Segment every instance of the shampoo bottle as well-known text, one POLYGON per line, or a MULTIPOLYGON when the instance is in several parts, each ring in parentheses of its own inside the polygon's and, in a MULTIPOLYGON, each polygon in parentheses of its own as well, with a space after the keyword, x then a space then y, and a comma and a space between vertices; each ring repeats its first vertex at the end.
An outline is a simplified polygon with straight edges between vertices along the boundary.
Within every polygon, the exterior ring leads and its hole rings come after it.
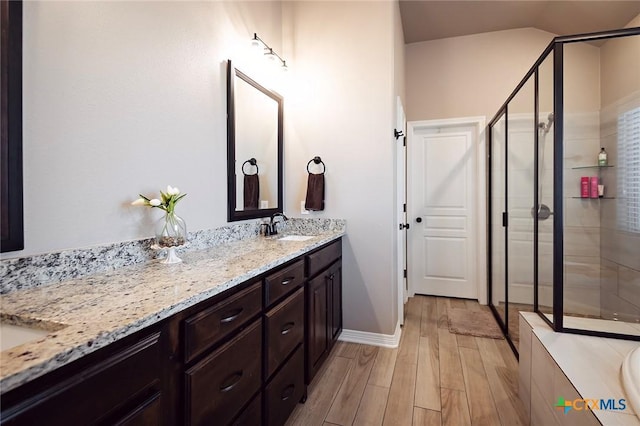
POLYGON ((601 150, 598 155, 598 166, 607 166, 607 154, 604 147, 602 147, 601 150))

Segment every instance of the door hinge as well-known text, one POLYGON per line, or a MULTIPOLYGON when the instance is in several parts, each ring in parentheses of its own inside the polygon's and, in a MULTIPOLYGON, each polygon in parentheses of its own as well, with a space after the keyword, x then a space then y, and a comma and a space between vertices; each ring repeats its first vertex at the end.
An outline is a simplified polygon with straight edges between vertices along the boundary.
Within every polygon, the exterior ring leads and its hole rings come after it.
POLYGON ((403 141, 403 146, 406 146, 406 140, 407 140, 405 135, 403 141))
POLYGON ((405 202, 403 205, 403 212, 407 213, 406 212, 407 210, 407 206, 405 202))
POLYGON ((403 272, 403 278, 407 278, 407 269, 404 269, 403 272))
POLYGON ((502 225, 503 227, 507 227, 508 225, 508 214, 507 212, 503 212, 502 215, 502 225))

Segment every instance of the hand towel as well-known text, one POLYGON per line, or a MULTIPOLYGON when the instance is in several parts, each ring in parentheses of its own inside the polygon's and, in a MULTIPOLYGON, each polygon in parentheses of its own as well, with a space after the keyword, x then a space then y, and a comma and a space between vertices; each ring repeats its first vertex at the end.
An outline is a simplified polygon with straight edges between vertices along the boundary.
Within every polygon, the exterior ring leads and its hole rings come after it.
POLYGON ((259 195, 259 177, 257 173, 250 175, 244 175, 244 209, 248 210, 253 209, 258 209, 259 195))
POLYGON ((309 173, 308 178, 307 195, 306 193, 305 208, 307 210, 316 211, 320 211, 324 210, 324 198, 325 194, 324 179, 324 173, 315 174, 309 173))

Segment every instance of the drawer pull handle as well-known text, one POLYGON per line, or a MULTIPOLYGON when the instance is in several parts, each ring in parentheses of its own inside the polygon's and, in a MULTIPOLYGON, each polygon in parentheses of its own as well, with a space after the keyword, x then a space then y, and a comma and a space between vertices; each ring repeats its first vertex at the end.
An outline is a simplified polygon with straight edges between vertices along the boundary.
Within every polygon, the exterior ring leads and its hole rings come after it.
POLYGON ((237 308, 236 310, 232 311, 220 320, 221 323, 228 323, 233 321, 242 313, 243 309, 244 308, 237 308))
POLYGON ((294 384, 290 384, 282 391, 281 396, 282 401, 285 401, 291 397, 295 389, 295 385, 294 384))
POLYGON ((295 325, 295 323, 293 322, 289 322, 285 324, 281 330, 281 334, 284 335, 288 334, 290 331, 295 325))
POLYGON ((295 280, 295 277, 287 277, 282 280, 281 285, 285 286, 291 283, 295 280))
POLYGON ((223 392, 227 392, 233 389, 240 381, 243 376, 243 372, 244 371, 240 370, 233 373, 224 380, 220 386, 220 391, 223 392))

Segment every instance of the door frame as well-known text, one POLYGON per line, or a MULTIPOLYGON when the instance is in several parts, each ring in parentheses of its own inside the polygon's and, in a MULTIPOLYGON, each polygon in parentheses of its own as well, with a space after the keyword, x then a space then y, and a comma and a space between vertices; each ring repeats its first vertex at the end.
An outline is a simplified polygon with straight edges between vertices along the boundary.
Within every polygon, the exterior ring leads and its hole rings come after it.
MULTIPOLYGON (((409 149, 415 141, 414 135, 417 130, 446 127, 474 126, 476 130, 476 151, 475 149, 477 181, 476 189, 477 193, 475 206, 476 212, 475 234, 476 242, 476 254, 478 261, 476 265, 477 295, 479 303, 485 306, 488 302, 487 289, 487 243, 486 226, 487 190, 486 167, 487 161, 486 138, 485 132, 486 128, 486 117, 481 116, 444 119, 412 121, 407 122, 407 145, 409 149)), ((412 170, 412 162, 407 161, 407 188, 411 188, 412 170)), ((415 287, 409 280, 409 296, 415 296, 415 287)), ((409 212, 412 201, 408 191, 407 203, 409 212)))
MULTIPOLYGON (((396 162, 395 166, 396 176, 396 199, 395 204, 396 226, 407 223, 407 209, 400 206, 407 203, 407 148, 406 144, 407 136, 407 125, 406 116, 401 98, 397 95, 396 102, 396 132, 402 133, 402 135, 394 136, 394 143, 396 144, 395 155, 396 162)), ((408 254, 407 243, 408 237, 406 228, 398 231, 401 234, 396 234, 395 242, 396 246, 396 263, 397 269, 396 273, 398 324, 404 325, 404 305, 407 301, 409 292, 407 283, 408 279, 404 272, 407 270, 407 258, 408 254)))

